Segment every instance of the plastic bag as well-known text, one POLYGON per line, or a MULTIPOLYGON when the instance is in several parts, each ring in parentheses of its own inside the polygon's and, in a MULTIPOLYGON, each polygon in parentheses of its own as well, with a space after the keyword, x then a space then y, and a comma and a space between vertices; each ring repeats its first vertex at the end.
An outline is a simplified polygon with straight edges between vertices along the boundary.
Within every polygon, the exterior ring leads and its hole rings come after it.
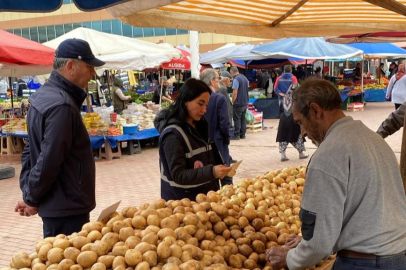
POLYGON ((250 112, 252 111, 247 110, 245 115, 246 123, 249 124, 253 123, 255 119, 254 115, 250 112))
POLYGON ((34 79, 34 77, 30 77, 30 78, 27 83, 28 88, 31 89, 38 89, 42 86, 41 85, 39 82, 35 82, 34 79))

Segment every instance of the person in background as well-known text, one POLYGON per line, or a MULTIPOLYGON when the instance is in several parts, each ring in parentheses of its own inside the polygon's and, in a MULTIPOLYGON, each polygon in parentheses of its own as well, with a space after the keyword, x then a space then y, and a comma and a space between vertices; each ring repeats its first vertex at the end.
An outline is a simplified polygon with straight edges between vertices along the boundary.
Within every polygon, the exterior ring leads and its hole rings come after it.
POLYGON ((382 138, 385 138, 393 134, 401 128, 402 128, 404 124, 405 108, 406 102, 405 102, 396 110, 389 115, 382 123, 378 129, 377 132, 382 138))
POLYGON ((248 99, 249 81, 244 75, 240 74, 237 67, 234 66, 230 68, 230 73, 233 78, 232 88, 233 90, 232 95, 233 111, 234 131, 234 135, 230 140, 238 140, 246 138, 246 124, 245 115, 247 110, 249 97, 248 99))
POLYGON ((305 140, 301 134, 300 126, 294 122, 292 111, 292 95, 299 85, 297 84, 292 84, 289 88, 284 97, 282 106, 284 110, 284 112, 280 114, 280 117, 278 125, 278 129, 277 133, 276 142, 279 142, 279 151, 281 155, 281 160, 282 162, 290 160, 289 159, 286 154, 286 150, 289 143, 293 145, 294 149, 295 147, 299 153, 299 159, 305 159, 309 156, 306 152, 306 149, 304 144, 305 140))
POLYGON ((284 68, 284 73, 280 76, 277 79, 274 85, 274 90, 277 95, 278 95, 278 99, 280 108, 280 114, 284 111, 282 106, 283 98, 285 95, 291 84, 295 84, 299 82, 298 81, 296 77, 291 73, 292 69, 291 65, 286 65, 284 68))
POLYGON ((402 103, 406 102, 406 84, 405 69, 405 65, 400 63, 397 69, 397 73, 390 79, 387 89, 386 96, 387 99, 392 98, 392 102, 394 103, 395 107, 395 109, 398 109, 402 103))
POLYGON ((362 77, 361 64, 359 61, 356 66, 356 68, 354 68, 353 73, 354 82, 355 81, 362 80, 362 77))
POLYGON ((378 79, 384 77, 386 77, 386 73, 384 69, 384 63, 380 63, 380 64, 376 69, 376 78, 378 79))
MULTIPOLYGON (((213 140, 223 159, 225 165, 230 166, 230 157, 229 150, 230 136, 229 132, 230 126, 227 103, 227 99, 221 94, 217 93, 220 88, 220 78, 218 73, 213 69, 209 68, 204 70, 200 73, 200 80, 207 84, 212 91, 209 100, 205 117, 209 125, 209 138, 213 140)), ((221 181, 222 186, 230 184, 233 184, 232 178, 225 176, 221 181)))
POLYGON ((211 146, 208 131, 209 127, 204 115, 206 112, 211 92, 211 90, 204 82, 191 78, 186 81, 184 85, 180 88, 179 94, 171 105, 166 109, 161 110, 154 120, 154 124, 160 134, 159 143, 159 160, 161 176, 161 197, 166 200, 180 200, 184 198, 188 198, 194 201, 199 193, 207 194, 208 191, 216 191, 220 188, 220 183, 219 179, 223 179, 230 171, 231 167, 224 165, 220 154, 211 146))
POLYGON ((391 62, 390 66, 389 67, 389 74, 388 78, 390 79, 397 73, 398 69, 398 64, 397 66, 396 62, 391 62))
POLYGON ((23 97, 23 90, 28 89, 27 84, 21 77, 18 77, 17 85, 18 83, 17 92, 17 97, 23 97))
POLYGON ((81 116, 80 107, 87 95, 84 89, 95 74, 95 68, 106 64, 94 56, 87 41, 79 39, 68 39, 60 43, 56 50, 53 65, 53 70, 47 82, 29 98, 31 106, 27 116, 28 139, 21 158, 22 166, 20 177, 20 186, 22 193, 22 198, 15 207, 15 211, 24 216, 29 216, 37 214, 42 218, 44 238, 61 234, 69 235, 80 230, 85 223, 89 221, 89 213, 96 207, 95 192, 95 165, 89 137, 81 116))
POLYGON ((349 269, 356 270, 376 269, 395 270, 406 270, 406 229, 403 225, 406 221, 406 199, 397 160, 393 151, 385 141, 361 122, 345 115, 341 108, 342 101, 339 90, 328 80, 306 80, 293 94, 293 114, 295 122, 301 126, 302 134, 307 136, 318 148, 308 164, 299 217, 302 222, 301 232, 302 236, 291 236, 282 247, 271 247, 266 254, 266 258, 271 264, 273 269, 283 268, 293 270, 304 269, 313 265, 335 253, 338 254, 332 269, 339 270, 349 269))
POLYGON ((128 101, 132 98, 129 96, 125 96, 122 90, 123 85, 123 81, 120 78, 116 77, 114 78, 113 89, 114 89, 113 96, 113 103, 114 111, 117 113, 122 113, 122 112, 126 107, 126 101, 128 101))
POLYGON ((318 79, 323 79, 323 76, 321 71, 321 67, 317 67, 314 72, 314 77, 316 77, 318 79))
POLYGON ((297 75, 296 78, 299 80, 304 80, 306 76, 306 74, 304 70, 302 65, 299 65, 297 68, 297 73, 296 71, 297 75))
MULTIPOLYGON (((232 105, 230 97, 228 93, 228 88, 231 87, 231 82, 232 78, 231 74, 227 71, 222 71, 220 75, 220 88, 218 91, 218 93, 223 95, 226 98, 227 102, 230 126, 230 130, 234 131, 233 120, 233 105, 232 105)), ((231 155, 230 156, 230 165, 231 163, 235 163, 238 161, 233 159, 231 155)))
POLYGON ((6 80, 6 78, 0 76, 0 94, 8 95, 7 94, 7 92, 9 88, 9 86, 6 80))
POLYGON ((153 102, 156 104, 160 104, 161 89, 161 85, 162 85, 162 101, 167 101, 171 103, 173 102, 170 95, 169 94, 167 89, 169 85, 168 80, 166 76, 162 76, 164 77, 161 77, 161 84, 158 85, 157 86, 152 98, 152 102, 153 102))

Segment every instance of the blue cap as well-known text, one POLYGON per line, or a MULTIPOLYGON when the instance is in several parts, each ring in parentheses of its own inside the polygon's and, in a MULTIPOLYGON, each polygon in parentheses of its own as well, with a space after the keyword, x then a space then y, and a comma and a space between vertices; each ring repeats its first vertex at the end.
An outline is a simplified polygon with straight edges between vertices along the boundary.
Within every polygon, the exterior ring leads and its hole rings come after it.
POLYGON ((67 39, 60 43, 58 47, 55 51, 54 57, 59 58, 79 59, 92 66, 97 67, 104 66, 105 62, 98 59, 94 56, 90 47, 89 43, 83 40, 74 38, 72 39, 67 39))

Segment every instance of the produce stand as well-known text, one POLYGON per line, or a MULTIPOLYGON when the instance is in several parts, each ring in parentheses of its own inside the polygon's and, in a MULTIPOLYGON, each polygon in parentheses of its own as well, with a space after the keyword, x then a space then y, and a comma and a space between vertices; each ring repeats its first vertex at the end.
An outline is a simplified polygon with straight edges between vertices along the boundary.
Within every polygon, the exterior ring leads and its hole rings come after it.
MULTIPOLYGON (((306 174, 306 165, 268 172, 255 178, 246 178, 237 185, 226 185, 219 190, 197 195, 195 201, 187 199, 166 201, 162 199, 144 203, 138 206, 124 206, 117 212, 117 203, 101 211, 98 221, 92 221, 83 225, 82 230, 69 235, 60 235, 42 240, 36 244, 36 251, 32 254, 21 251, 14 254, 11 259, 10 267, 4 270, 29 268, 34 270, 43 269, 48 265, 63 269, 123 269, 130 267, 139 270, 149 269, 178 270, 197 269, 206 270, 253 269, 272 270, 266 259, 265 251, 273 246, 282 246, 291 234, 299 234, 301 225, 299 218, 300 205, 306 174)), ((307 270, 330 270, 334 262, 335 256, 329 256, 328 260, 324 260, 307 270)))

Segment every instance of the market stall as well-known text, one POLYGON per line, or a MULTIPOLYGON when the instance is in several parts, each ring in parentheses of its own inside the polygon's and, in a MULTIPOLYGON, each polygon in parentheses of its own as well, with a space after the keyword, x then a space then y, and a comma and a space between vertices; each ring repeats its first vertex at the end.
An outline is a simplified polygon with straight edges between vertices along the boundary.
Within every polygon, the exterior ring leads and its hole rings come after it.
MULTIPOLYGON (((19 269, 25 268, 41 269, 47 264, 63 269, 99 269, 116 269, 132 267, 138 270, 149 269, 177 270, 198 269, 206 270, 255 269, 272 270, 266 259, 265 253, 270 247, 283 245, 290 235, 300 233, 301 227, 299 215, 306 174, 306 165, 268 172, 255 178, 246 178, 237 185, 226 185, 219 190, 197 195, 195 202, 187 199, 166 202, 165 200, 148 201, 136 206, 130 205, 119 206, 121 210, 117 211, 118 203, 101 212, 99 219, 84 224, 81 231, 69 235, 62 235, 52 238, 45 239, 38 242, 34 254, 30 255, 22 250, 11 255, 11 267, 19 269), (255 198, 250 198, 252 193, 256 194, 255 198)), ((335 255, 332 255, 309 269, 326 270, 331 268, 335 255)))

